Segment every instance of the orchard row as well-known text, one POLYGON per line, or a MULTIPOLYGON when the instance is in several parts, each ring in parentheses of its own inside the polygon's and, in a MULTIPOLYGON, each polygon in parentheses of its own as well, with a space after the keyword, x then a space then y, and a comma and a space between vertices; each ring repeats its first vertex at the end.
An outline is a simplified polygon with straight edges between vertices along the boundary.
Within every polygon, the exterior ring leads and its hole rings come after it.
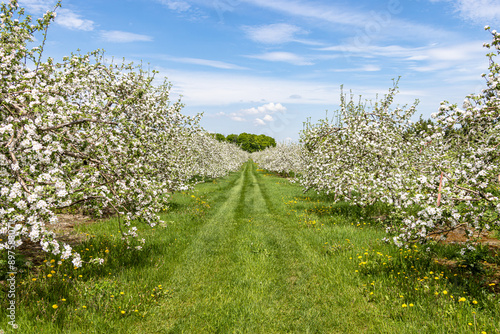
POLYGON ((102 52, 98 51, 83 55, 74 54, 57 63, 52 59, 42 60, 43 45, 29 48, 36 34, 43 36, 56 12, 48 12, 34 23, 15 0, 1 7, 0 66, 0 235, 7 236, 0 248, 14 249, 27 239, 41 244, 43 250, 72 261, 76 267, 82 266, 81 257, 69 245, 59 242, 47 226, 58 221, 56 213, 72 207, 99 216, 108 213, 120 216, 122 236, 129 241, 138 237, 136 228, 131 226, 132 220, 155 226, 159 221, 158 212, 167 207, 170 192, 186 189, 203 177, 219 177, 238 169, 249 157, 234 144, 219 142, 202 130, 199 124, 200 116, 189 117, 182 114, 180 101, 169 101, 169 84, 154 85, 154 75, 130 64, 107 63, 102 52))
POLYGON ((392 241, 399 247, 417 242, 423 243, 432 235, 445 236, 447 232, 460 228, 467 232, 469 243, 461 252, 473 251, 475 242, 480 233, 499 226, 500 206, 500 65, 494 60, 500 53, 500 33, 491 30, 493 41, 483 46, 492 51, 486 55, 490 58, 489 74, 483 74, 487 87, 481 94, 467 96, 462 107, 443 102, 438 112, 432 115, 434 122, 412 123, 411 118, 416 111, 416 105, 400 108, 390 108, 397 90, 397 83, 384 98, 368 108, 366 104, 355 102, 352 97, 342 94, 340 109, 333 119, 325 119, 316 124, 308 124, 301 134, 301 145, 282 145, 252 154, 253 159, 264 168, 280 173, 288 174, 293 173, 306 190, 310 189, 332 195, 336 201, 344 201, 363 207, 382 201, 392 208, 388 221, 388 230, 392 235, 392 241))

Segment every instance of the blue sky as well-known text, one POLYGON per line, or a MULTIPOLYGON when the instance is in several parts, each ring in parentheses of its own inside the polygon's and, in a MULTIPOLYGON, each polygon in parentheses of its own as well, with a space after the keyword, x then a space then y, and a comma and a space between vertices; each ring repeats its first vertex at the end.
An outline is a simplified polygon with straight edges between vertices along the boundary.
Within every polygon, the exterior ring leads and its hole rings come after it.
MULTIPOLYGON (((485 85, 481 73, 487 72, 488 60, 482 44, 491 40, 491 35, 482 28, 488 24, 500 30, 500 0, 360 0, 356 1, 254 0, 63 0, 55 22, 49 30, 45 55, 59 60, 78 49, 85 53, 97 49, 104 49, 107 56, 143 64, 157 70, 173 84, 172 99, 182 95, 186 114, 205 113, 201 124, 206 130, 225 134, 245 132, 270 135, 280 141, 289 140, 297 141, 304 122, 309 118, 314 122, 338 108, 341 84, 345 90, 372 100, 386 93, 392 85, 392 79, 401 76, 396 105, 411 104, 417 98, 420 102, 415 119, 421 114, 426 118, 438 109, 440 101, 446 100, 461 105, 466 95, 479 92, 485 85)), ((24 0, 19 2, 31 13, 37 15, 53 7, 54 0, 24 0)))

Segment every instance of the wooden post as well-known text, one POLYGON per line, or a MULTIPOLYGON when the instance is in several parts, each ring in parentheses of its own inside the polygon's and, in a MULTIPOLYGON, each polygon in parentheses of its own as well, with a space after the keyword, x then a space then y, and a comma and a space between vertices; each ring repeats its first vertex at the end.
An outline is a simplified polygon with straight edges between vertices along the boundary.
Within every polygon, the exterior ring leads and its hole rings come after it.
POLYGON ((438 194, 437 203, 437 207, 439 207, 441 198, 442 183, 443 177, 443 172, 441 172, 439 187, 438 194))

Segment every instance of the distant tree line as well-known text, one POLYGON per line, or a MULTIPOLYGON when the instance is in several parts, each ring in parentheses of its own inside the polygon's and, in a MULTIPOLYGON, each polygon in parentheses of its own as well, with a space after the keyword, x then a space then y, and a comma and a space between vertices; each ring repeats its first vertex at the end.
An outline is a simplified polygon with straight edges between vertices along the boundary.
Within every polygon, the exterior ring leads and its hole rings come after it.
POLYGON ((242 150, 246 151, 250 153, 263 150, 268 147, 276 147, 276 142, 274 138, 262 134, 260 135, 246 133, 236 134, 231 134, 226 137, 223 134, 217 133, 213 134, 214 138, 222 142, 231 142, 236 144, 240 146, 242 150))

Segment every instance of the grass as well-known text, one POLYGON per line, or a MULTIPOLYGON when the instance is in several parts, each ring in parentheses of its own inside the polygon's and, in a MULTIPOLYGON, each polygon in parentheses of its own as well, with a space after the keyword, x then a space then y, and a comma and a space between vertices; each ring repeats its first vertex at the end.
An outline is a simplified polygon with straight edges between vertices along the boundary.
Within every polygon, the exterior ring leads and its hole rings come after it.
MULTIPOLYGON (((89 236, 79 248, 87 261, 92 257, 103 257, 107 260, 103 266, 91 265, 75 270, 67 263, 58 264, 49 257, 41 267, 31 268, 18 276, 16 322, 21 333, 359 333, 500 333, 500 300, 486 280, 474 279, 465 271, 436 262, 432 254, 452 256, 451 247, 434 245, 430 254, 419 248, 398 249, 381 241, 385 234, 381 225, 368 217, 383 214, 384 208, 378 207, 362 210, 343 203, 332 205, 330 197, 311 193, 303 194, 301 187, 258 169, 249 161, 240 171, 225 178, 200 184, 192 192, 173 194, 171 208, 161 215, 166 224, 152 230, 137 224, 147 241, 142 251, 128 250, 118 237, 117 221, 109 221, 78 227, 89 236)), ((2 298, 0 328, 7 330, 6 298, 2 298)))

